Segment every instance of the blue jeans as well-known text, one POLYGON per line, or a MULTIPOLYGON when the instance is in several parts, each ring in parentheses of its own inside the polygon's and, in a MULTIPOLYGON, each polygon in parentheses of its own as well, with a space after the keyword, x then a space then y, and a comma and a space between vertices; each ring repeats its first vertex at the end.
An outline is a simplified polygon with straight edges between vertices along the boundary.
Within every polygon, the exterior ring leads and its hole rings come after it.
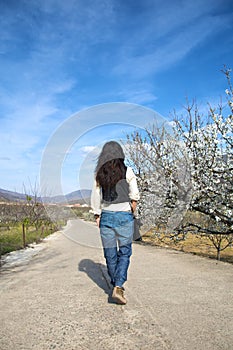
POLYGON ((104 256, 106 261, 108 273, 111 279, 112 286, 118 286, 122 287, 124 283, 127 279, 127 273, 130 261, 130 257, 132 254, 132 250, 133 228, 134 223, 133 214, 130 212, 121 212, 105 211, 103 210, 101 215, 100 224, 100 233, 104 252, 104 256))

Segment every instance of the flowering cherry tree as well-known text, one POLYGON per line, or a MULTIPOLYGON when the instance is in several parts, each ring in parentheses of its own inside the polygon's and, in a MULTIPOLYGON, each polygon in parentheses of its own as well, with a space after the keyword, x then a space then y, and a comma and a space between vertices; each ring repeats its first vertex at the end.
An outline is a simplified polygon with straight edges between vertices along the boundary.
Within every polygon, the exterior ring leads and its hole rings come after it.
POLYGON ((226 92, 226 104, 221 103, 216 109, 209 105, 207 115, 201 115, 195 103, 187 104, 184 116, 174 115, 172 133, 165 125, 160 129, 154 125, 146 130, 143 134, 135 133, 128 137, 128 152, 135 170, 138 175, 141 193, 141 200, 139 206, 139 212, 145 227, 157 226, 162 224, 170 234, 193 232, 207 235, 217 250, 217 258, 220 259, 220 252, 233 243, 233 133, 233 91, 230 79, 230 69, 223 69, 228 82, 228 88, 226 92), (190 215, 191 212, 199 213, 199 215, 190 215), (189 208, 189 215, 184 214, 189 208))
POLYGON ((177 133, 184 143, 188 151, 192 166, 191 168, 192 172, 193 192, 192 199, 190 203, 190 209, 201 213, 202 220, 183 223, 185 229, 206 234, 214 245, 217 251, 217 258, 220 259, 220 252, 233 243, 233 91, 230 79, 230 70, 225 68, 224 73, 227 78, 229 88, 225 91, 227 99, 225 105, 221 104, 216 108, 209 106, 209 111, 207 119, 200 115, 196 105, 188 106, 186 110, 186 119, 175 118, 175 122, 177 133))
POLYGON ((131 162, 130 164, 133 168, 138 177, 138 180, 141 196, 138 207, 138 212, 142 222, 144 232, 153 227, 161 227, 167 231, 171 232, 178 226, 188 208, 192 193, 192 186, 189 159, 182 143, 176 140, 166 125, 159 127, 154 125, 144 131, 143 135, 136 132, 128 137, 126 152, 131 162))

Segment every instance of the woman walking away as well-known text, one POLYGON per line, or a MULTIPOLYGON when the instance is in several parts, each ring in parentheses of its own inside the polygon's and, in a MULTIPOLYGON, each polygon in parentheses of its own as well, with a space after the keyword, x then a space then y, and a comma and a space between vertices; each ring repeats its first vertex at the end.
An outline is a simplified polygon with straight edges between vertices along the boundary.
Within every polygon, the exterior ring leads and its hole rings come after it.
POLYGON ((135 174, 131 168, 126 166, 124 162, 125 156, 120 144, 114 141, 110 141, 104 145, 98 159, 95 174, 95 178, 91 198, 91 204, 100 232, 107 268, 113 287, 112 297, 117 304, 126 304, 126 300, 124 296, 124 288, 123 286, 127 279, 127 273, 132 253, 133 228, 134 224, 133 213, 136 208, 137 202, 139 199, 139 193, 135 174))

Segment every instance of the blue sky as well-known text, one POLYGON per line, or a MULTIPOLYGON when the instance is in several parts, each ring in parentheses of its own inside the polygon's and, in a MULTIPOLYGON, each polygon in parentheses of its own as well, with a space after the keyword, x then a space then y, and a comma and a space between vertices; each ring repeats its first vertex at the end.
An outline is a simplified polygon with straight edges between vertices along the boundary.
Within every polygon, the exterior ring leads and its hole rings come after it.
MULTIPOLYGON (((196 99, 202 108, 207 102, 217 104, 227 86, 221 70, 224 64, 233 69, 233 4, 231 0, 162 1, 158 0, 26 0, 0 0, 0 69, 1 73, 0 96, 0 137, 2 144, 0 151, 0 188, 22 192, 23 184, 35 183, 39 178, 43 156, 53 135, 73 116, 96 105, 118 102, 137 104, 158 112, 168 120, 173 110, 181 111, 187 97, 196 99)), ((75 142, 70 145, 62 164, 62 192, 67 193, 84 186, 90 188, 90 179, 85 185, 79 183, 78 176, 83 163, 93 150, 106 139, 120 137, 123 128, 116 128, 114 124, 87 132, 75 142)), ((109 118, 109 123, 116 121, 109 118)), ((85 117, 82 121, 85 127, 85 117)))

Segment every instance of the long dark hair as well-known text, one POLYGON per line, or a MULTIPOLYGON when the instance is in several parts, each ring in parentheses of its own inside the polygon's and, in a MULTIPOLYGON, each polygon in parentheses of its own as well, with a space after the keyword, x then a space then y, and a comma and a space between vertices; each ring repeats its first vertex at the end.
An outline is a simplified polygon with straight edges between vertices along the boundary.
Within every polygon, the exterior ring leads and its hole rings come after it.
POLYGON ((110 141, 105 144, 99 156, 96 168, 96 180, 98 185, 104 189, 108 189, 112 188, 121 180, 126 178, 126 170, 127 168, 124 162, 124 153, 121 147, 118 143, 114 141, 110 141))
POLYGON ((125 179, 126 171, 126 167, 124 163, 124 161, 125 160, 117 158, 119 159, 114 159, 107 162, 100 168, 96 175, 96 180, 98 185, 105 189, 114 187, 120 180, 125 179))

